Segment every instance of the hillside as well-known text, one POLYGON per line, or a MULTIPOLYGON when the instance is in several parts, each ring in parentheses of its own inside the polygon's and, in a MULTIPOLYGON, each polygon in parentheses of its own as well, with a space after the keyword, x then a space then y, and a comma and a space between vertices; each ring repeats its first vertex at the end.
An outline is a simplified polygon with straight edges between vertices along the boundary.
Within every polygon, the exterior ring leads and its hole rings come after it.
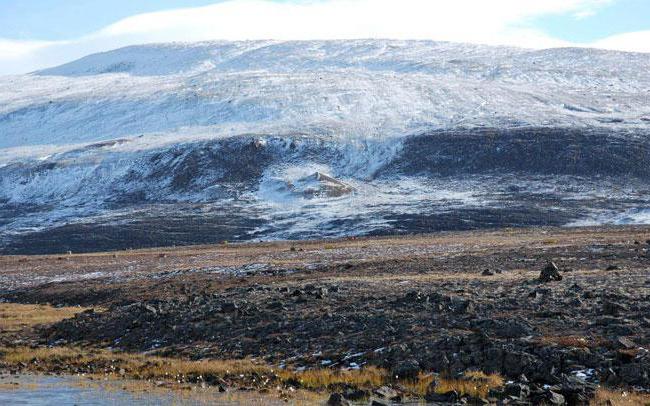
POLYGON ((649 222, 647 177, 650 173, 650 55, 583 49, 534 50, 449 43, 377 40, 314 42, 284 42, 266 41, 143 45, 92 55, 71 63, 27 75, 0 77, 0 248, 8 252, 78 249, 86 245, 102 249, 234 240, 319 237, 510 226, 649 222), (333 183, 346 193, 329 193, 333 183))

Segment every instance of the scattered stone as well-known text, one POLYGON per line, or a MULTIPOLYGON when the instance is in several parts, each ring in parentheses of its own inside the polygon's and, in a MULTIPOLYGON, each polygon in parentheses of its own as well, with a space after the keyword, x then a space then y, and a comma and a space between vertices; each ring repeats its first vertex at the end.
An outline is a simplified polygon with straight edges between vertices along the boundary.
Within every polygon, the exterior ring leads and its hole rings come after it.
POLYGON ((236 303, 232 302, 226 302, 221 305, 221 311, 225 313, 230 313, 234 312, 238 310, 238 306, 236 303))
POLYGON ((469 299, 465 299, 461 297, 454 297, 456 296, 450 298, 449 306, 453 313, 458 315, 472 313, 474 309, 473 303, 469 299))
POLYGON ((350 402, 345 399, 342 394, 336 393, 332 393, 334 394, 331 394, 327 402, 327 406, 345 406, 350 405, 350 402))
POLYGON ((527 398, 530 394, 530 387, 527 385, 519 383, 511 383, 506 385, 505 390, 505 394, 509 396, 513 396, 520 399, 527 398))
POLYGON ((421 370, 420 365, 417 360, 413 359, 408 359, 398 363, 391 371, 392 376, 396 378, 403 379, 410 379, 417 378, 418 374, 421 370))
POLYGON ((473 405, 489 405, 493 403, 487 399, 476 397, 463 397, 462 402, 466 404, 473 405))
POLYGON ((603 301, 602 312, 604 315, 616 316, 623 312, 627 310, 625 306, 615 302, 608 300, 603 301))
POLYGON ((546 267, 542 270, 540 274, 539 281, 543 283, 546 283, 554 281, 561 281, 563 278, 559 271, 559 269, 555 263, 549 262, 546 267))
POLYGON ((583 288, 579 285, 575 283, 570 287, 568 289, 569 291, 578 293, 583 291, 583 288))
POLYGON ((382 386, 374 391, 374 394, 384 399, 385 399, 396 402, 401 401, 401 396, 398 392, 391 388, 386 386, 382 386))
POLYGON ((455 391, 452 391, 440 394, 434 392, 426 394, 425 399, 427 402, 442 403, 454 403, 459 402, 460 398, 459 394, 455 391))
POLYGON ((585 291, 582 296, 584 300, 585 299, 592 299, 596 298, 596 294, 592 291, 585 291))
POLYGON ((370 397, 370 393, 364 390, 353 388, 348 388, 343 394, 344 398, 345 398, 351 401, 360 401, 366 399, 370 397))
POLYGON ((484 332, 492 333, 498 337, 503 338, 518 338, 532 335, 534 331, 532 327, 529 324, 522 320, 514 319, 480 319, 472 323, 473 327, 480 329, 484 332))
POLYGON ((619 337, 617 340, 617 342, 627 349, 633 349, 639 347, 633 341, 626 337, 619 337))
POLYGON ((410 291, 402 298, 402 302, 407 303, 414 303, 419 302, 426 301, 427 297, 420 292, 416 291, 410 291))
POLYGON ((566 404, 566 401, 563 395, 549 390, 545 392, 536 404, 542 404, 552 406, 562 406, 566 404))

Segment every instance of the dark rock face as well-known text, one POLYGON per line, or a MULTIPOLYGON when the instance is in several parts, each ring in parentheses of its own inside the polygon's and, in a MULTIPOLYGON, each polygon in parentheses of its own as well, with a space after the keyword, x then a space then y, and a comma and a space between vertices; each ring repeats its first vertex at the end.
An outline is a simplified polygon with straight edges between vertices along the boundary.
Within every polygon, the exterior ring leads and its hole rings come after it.
POLYGON ((446 176, 461 173, 507 172, 549 174, 567 174, 593 176, 627 175, 647 178, 650 174, 650 140, 646 137, 627 139, 629 135, 621 134, 617 136, 599 130, 585 131, 576 129, 531 128, 513 128, 509 129, 480 129, 472 131, 443 131, 420 135, 408 139, 399 158, 388 167, 394 170, 406 174, 438 174, 446 176), (628 156, 635 156, 634 160, 627 159, 628 156))

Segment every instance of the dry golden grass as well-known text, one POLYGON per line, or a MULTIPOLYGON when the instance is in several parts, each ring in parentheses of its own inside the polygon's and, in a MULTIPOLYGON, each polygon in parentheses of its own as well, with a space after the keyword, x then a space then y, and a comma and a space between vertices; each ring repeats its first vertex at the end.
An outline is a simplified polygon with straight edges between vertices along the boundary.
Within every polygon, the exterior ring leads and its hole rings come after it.
POLYGON ((386 370, 370 366, 360 370, 353 370, 345 371, 328 369, 308 370, 301 372, 285 371, 279 372, 280 377, 286 380, 296 379, 300 382, 302 387, 316 390, 344 384, 360 387, 378 387, 387 383, 390 379, 390 374, 386 370))
POLYGON ((463 378, 455 379, 443 378, 438 381, 435 389, 437 393, 445 393, 451 391, 455 391, 461 394, 466 394, 475 397, 479 397, 483 398, 487 397, 489 390, 503 387, 504 383, 504 379, 499 374, 487 374, 477 371, 468 371, 463 378))
POLYGON ((402 384, 405 388, 411 392, 420 396, 423 396, 427 394, 430 386, 436 379, 434 375, 420 372, 416 380, 405 380, 402 384))
POLYGON ((589 403, 593 406, 650 406, 650 394, 642 394, 620 391, 614 391, 602 388, 600 388, 596 393, 594 399, 589 403))
POLYGON ((283 382, 300 382, 301 387, 314 390, 325 389, 336 384, 349 384, 364 387, 374 387, 384 385, 390 378, 388 371, 373 367, 357 371, 337 371, 328 369, 301 371, 277 370, 267 365, 257 363, 251 360, 201 360, 195 361, 127 353, 118 353, 105 350, 86 350, 69 347, 40 348, 20 347, 0 348, 0 365, 13 366, 26 366, 37 371, 55 371, 59 368, 86 371, 103 371, 104 375, 152 380, 171 380, 177 382, 193 382, 205 380, 209 377, 215 378, 245 378, 253 383, 262 383, 270 381, 283 382))
POLYGON ((120 353, 111 352, 107 350, 86 350, 69 347, 40 348, 20 347, 0 348, 0 362, 10 366, 28 365, 37 370, 50 370, 58 367, 67 368, 77 368, 90 371, 98 369, 108 375, 116 375, 142 379, 172 379, 176 381, 185 381, 191 378, 204 377, 208 374, 221 377, 241 375, 273 375, 273 369, 267 366, 257 364, 249 360, 207 360, 193 361, 178 359, 149 356, 140 354, 120 353))
POLYGON ((351 386, 368 389, 398 383, 415 395, 425 396, 435 378, 436 383, 435 392, 444 393, 452 390, 473 396, 485 397, 490 389, 503 386, 503 379, 498 375, 490 375, 479 372, 467 372, 464 377, 456 379, 436 378, 432 375, 421 373, 416 380, 401 380, 396 382, 387 370, 371 366, 358 370, 345 371, 328 369, 308 370, 299 372, 290 370, 276 370, 267 365, 248 360, 201 360, 197 361, 149 356, 140 354, 118 353, 105 350, 87 350, 69 347, 41 348, 19 347, 0 348, 0 366, 25 368, 37 372, 81 372, 91 375, 180 383, 219 382, 223 379, 227 383, 244 383, 248 386, 263 388, 280 384, 294 385, 299 381, 299 387, 313 391, 321 391, 340 386, 351 386))
POLYGON ((487 374, 477 371, 467 371, 462 378, 436 377, 430 374, 420 373, 416 380, 407 381, 402 383, 403 386, 416 395, 423 396, 427 394, 431 386, 435 381, 435 392, 440 394, 455 391, 462 395, 469 395, 475 397, 487 397, 489 390, 503 387, 504 383, 504 379, 498 374, 487 374))
POLYGON ((0 331, 5 332, 12 332, 19 331, 25 328, 55 323, 64 319, 70 318, 86 309, 79 307, 68 307, 56 308, 51 306, 41 305, 26 305, 20 304, 0 303, 0 331))

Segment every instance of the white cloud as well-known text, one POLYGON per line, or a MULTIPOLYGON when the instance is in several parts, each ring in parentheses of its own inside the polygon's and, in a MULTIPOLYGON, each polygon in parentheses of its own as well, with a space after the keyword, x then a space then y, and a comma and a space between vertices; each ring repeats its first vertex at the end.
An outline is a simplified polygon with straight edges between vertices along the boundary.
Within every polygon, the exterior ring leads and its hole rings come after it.
POLYGON ((615 0, 420 0, 301 0, 290 2, 275 2, 267 0, 230 0, 210 6, 142 14, 127 18, 83 38, 56 43, 0 41, 0 73, 20 73, 62 63, 92 53, 139 43, 178 41, 261 39, 342 39, 365 38, 425 39, 492 44, 499 44, 538 48, 571 45, 529 27, 526 23, 535 17, 552 14, 587 15, 596 11, 602 6, 615 0))
POLYGON ((642 31, 626 33, 612 36, 598 41, 593 44, 596 47, 605 49, 626 51, 633 52, 650 52, 650 30, 646 31, 642 31))

